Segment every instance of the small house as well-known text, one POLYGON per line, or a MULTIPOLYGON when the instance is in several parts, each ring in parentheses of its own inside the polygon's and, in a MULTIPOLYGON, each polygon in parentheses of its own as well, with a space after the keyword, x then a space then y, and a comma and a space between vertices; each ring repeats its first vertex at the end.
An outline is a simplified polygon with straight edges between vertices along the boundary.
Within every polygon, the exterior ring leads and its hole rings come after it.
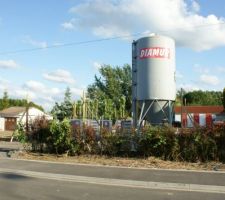
POLYGON ((50 120, 52 119, 52 116, 49 115, 38 109, 34 107, 30 107, 29 109, 26 109, 26 107, 9 107, 11 108, 7 108, 1 111, 0 112, 0 131, 13 131, 15 130, 18 123, 20 122, 24 124, 26 123, 26 119, 27 120, 30 122, 31 122, 37 118, 43 116, 50 120))

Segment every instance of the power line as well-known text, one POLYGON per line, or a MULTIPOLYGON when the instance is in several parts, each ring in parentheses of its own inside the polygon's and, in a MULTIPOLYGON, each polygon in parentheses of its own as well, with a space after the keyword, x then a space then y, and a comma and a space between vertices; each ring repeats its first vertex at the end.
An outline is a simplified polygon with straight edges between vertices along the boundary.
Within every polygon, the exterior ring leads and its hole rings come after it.
POLYGON ((126 35, 114 37, 105 38, 101 39, 91 40, 75 42, 61 44, 55 45, 50 45, 46 47, 39 47, 35 48, 23 49, 12 51, 0 52, 0 55, 16 54, 18 53, 29 52, 41 50, 47 49, 58 48, 69 46, 73 46, 92 43, 99 42, 101 42, 106 41, 119 39, 132 37, 133 36, 137 36, 145 33, 136 33, 134 34, 126 35))
MULTIPOLYGON (((60 47, 75 46, 80 45, 93 43, 107 41, 119 39, 128 38, 143 35, 147 35, 154 32, 148 31, 146 32, 142 32, 126 35, 122 35, 114 37, 102 38, 103 39, 90 40, 74 42, 67 43, 55 45, 50 45, 46 47, 42 48, 44 47, 31 48, 23 49, 12 51, 10 51, 0 52, 0 55, 19 54, 17 53, 31 52, 45 49, 62 48, 60 47)), ((222 23, 209 24, 194 26, 188 28, 193 28, 197 29, 200 28, 205 28, 220 25, 224 25, 225 23, 225 22, 220 22, 222 23)), ((159 33, 164 33, 172 31, 170 30, 164 30, 160 31, 156 31, 159 33)), ((183 28, 179 28, 181 29, 176 29, 179 30, 187 30, 183 28)))

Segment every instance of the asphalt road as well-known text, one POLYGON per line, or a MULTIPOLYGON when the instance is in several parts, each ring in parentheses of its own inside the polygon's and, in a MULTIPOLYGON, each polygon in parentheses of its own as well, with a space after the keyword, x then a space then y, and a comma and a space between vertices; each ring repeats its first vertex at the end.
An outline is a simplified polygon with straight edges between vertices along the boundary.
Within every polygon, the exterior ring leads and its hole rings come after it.
POLYGON ((0 159, 0 200, 17 200, 36 199, 40 200, 59 199, 91 199, 95 200, 104 199, 127 199, 131 200, 144 199, 183 199, 202 199, 207 200, 211 199, 216 200, 218 199, 225 200, 225 173, 217 172, 204 172, 184 171, 137 169, 106 167, 82 165, 58 164, 43 162, 26 161, 6 159, 0 159))
POLYGON ((54 200, 119 200, 152 200, 159 200, 163 199, 167 200, 171 199, 176 200, 180 199, 185 200, 197 199, 196 200, 202 199, 207 200, 211 199, 216 200, 224 200, 225 196, 222 194, 200 193, 196 192, 169 191, 163 190, 155 190, 140 188, 133 188, 113 186, 96 185, 92 184, 84 183, 74 183, 62 181, 55 181, 43 179, 30 178, 26 177, 9 174, 1 174, 0 177, 1 181, 0 188, 0 199, 5 200, 54 200))

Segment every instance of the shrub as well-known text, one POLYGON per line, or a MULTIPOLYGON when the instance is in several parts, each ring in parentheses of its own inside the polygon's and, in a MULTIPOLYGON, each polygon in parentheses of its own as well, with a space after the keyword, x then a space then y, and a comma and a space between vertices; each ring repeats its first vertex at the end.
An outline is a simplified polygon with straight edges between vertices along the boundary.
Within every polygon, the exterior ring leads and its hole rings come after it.
POLYGON ((138 143, 139 143, 138 148, 139 146, 138 150, 140 155, 149 156, 153 156, 162 157, 164 153, 166 142, 166 138, 165 131, 163 131, 163 129, 159 127, 149 127, 151 128, 144 129, 142 132, 142 134, 138 143))
POLYGON ((220 124, 222 125, 218 125, 212 130, 214 135, 214 139, 216 143, 217 147, 217 155, 219 160, 225 162, 225 124, 220 124))
POLYGON ((88 153, 86 154, 98 154, 112 156, 152 156, 159 157, 165 160, 170 160, 194 162, 201 161, 203 162, 213 160, 225 161, 225 126, 221 126, 202 128, 181 129, 178 133, 174 128, 166 127, 144 127, 139 135, 135 130, 125 134, 119 131, 112 133, 102 128, 100 133, 96 132, 92 127, 88 127, 76 128, 72 130, 71 125, 69 120, 65 119, 61 122, 54 120, 50 123, 41 117, 40 119, 35 120, 31 127, 31 132, 27 137, 24 131, 24 127, 19 124, 16 133, 18 140, 25 143, 28 140, 33 145, 33 150, 53 152, 59 154, 66 153, 71 155, 88 153))
POLYGON ((39 151, 42 152, 48 150, 45 148, 49 148, 49 141, 51 136, 50 129, 50 125, 48 120, 43 116, 35 119, 31 125, 31 130, 28 136, 29 140, 30 141, 32 145, 32 149, 35 151, 39 151))
POLYGON ((59 154, 67 152, 68 154, 71 149, 71 146, 73 150, 75 145, 72 141, 72 134, 70 122, 68 119, 64 119, 62 122, 55 120, 52 121, 50 125, 50 134, 51 132, 50 142, 55 152, 55 153, 59 154))
POLYGON ((24 144, 28 141, 28 140, 27 136, 25 132, 25 128, 24 123, 23 125, 20 121, 17 126, 16 129, 13 134, 18 141, 24 144))

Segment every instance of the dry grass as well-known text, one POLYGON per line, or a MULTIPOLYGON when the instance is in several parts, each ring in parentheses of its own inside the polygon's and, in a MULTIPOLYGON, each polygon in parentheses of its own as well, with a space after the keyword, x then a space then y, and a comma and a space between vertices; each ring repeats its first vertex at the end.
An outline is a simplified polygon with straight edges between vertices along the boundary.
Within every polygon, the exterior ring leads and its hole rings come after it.
POLYGON ((225 171, 225 164, 215 162, 199 163, 178 162, 170 161, 165 161, 158 158, 153 157, 149 157, 145 159, 143 158, 128 158, 116 157, 112 157, 93 155, 85 155, 69 157, 65 156, 60 156, 49 154, 45 154, 33 153, 23 152, 18 155, 18 158, 24 159, 35 160, 53 161, 57 162, 70 163, 78 164, 76 163, 89 164, 108 166, 119 166, 123 167, 142 168, 147 168, 170 169, 175 169, 198 170, 214 170, 225 171))

